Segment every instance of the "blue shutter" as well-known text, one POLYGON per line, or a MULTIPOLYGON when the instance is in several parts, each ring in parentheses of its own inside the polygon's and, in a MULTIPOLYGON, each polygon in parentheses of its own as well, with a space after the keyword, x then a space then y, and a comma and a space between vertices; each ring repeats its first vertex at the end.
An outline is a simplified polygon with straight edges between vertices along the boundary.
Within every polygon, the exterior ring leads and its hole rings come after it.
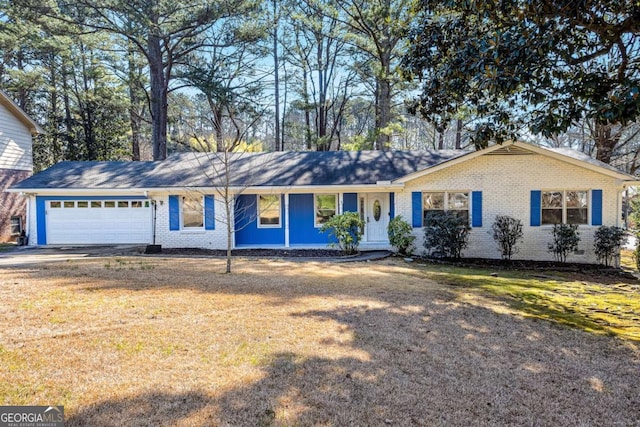
POLYGON ((472 191, 472 227, 482 227, 482 191, 472 191))
POLYGON ((204 195, 204 220, 205 230, 215 230, 215 219, 214 200, 214 196, 210 195, 204 195))
POLYGON ((423 214, 422 203, 422 192, 412 192, 412 224, 414 228, 422 227, 422 218, 423 214))
POLYGON ((541 226, 541 191, 537 190, 532 190, 530 200, 531 200, 530 207, 531 216, 530 219, 530 226, 541 226))
POLYGON ((171 231, 180 230, 180 207, 179 200, 178 196, 174 195, 169 195, 169 228, 171 231))
POLYGON ((591 190, 592 218, 592 225, 597 226, 602 225, 602 190, 591 190))
POLYGON ((344 193, 343 196, 343 212, 357 212, 358 210, 358 197, 357 193, 344 193))
POLYGON ((395 196, 394 192, 390 192, 389 195, 390 196, 389 201, 390 204, 388 205, 390 206, 389 211, 390 219, 393 219, 395 216, 395 196))

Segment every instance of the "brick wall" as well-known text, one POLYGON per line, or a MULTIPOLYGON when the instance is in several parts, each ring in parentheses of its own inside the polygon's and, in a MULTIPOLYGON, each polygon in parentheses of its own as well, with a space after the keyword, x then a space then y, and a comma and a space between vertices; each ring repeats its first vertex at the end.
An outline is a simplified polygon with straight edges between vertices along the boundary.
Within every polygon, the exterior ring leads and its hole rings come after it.
POLYGON ((32 172, 23 170, 0 169, 0 242, 15 241, 16 237, 11 235, 10 220, 12 216, 20 216, 24 227, 26 228, 26 198, 16 193, 10 193, 4 192, 5 189, 18 182, 30 176, 32 172))
MULTIPOLYGON (((616 179, 542 155, 532 154, 530 155, 485 155, 422 177, 407 183, 404 191, 396 195, 396 212, 411 222, 411 193, 417 191, 483 191, 482 227, 472 229, 470 236, 470 245, 462 254, 467 257, 499 258, 500 254, 491 235, 491 226, 497 215, 507 215, 520 219, 523 224, 524 240, 519 244, 520 250, 515 259, 552 260, 552 256, 547 249, 547 244, 551 239, 551 226, 530 227, 530 190, 580 190, 603 189, 603 225, 620 225, 619 218, 621 210, 618 189, 616 179)), ((593 235, 598 226, 579 225, 581 240, 578 251, 585 251, 582 255, 572 254, 568 261, 573 262, 597 262, 593 250, 593 235)), ((423 251, 423 229, 414 229, 414 233, 417 237, 416 244, 419 252, 423 251)), ((589 223, 591 219, 591 205, 589 205, 589 223)))

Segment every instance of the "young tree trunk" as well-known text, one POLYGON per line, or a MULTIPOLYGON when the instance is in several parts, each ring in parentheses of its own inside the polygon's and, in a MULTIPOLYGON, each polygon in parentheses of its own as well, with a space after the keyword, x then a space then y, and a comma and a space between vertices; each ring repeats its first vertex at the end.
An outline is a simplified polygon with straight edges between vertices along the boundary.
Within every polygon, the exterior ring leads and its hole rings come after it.
POLYGON ((456 124, 456 130, 455 145, 455 149, 461 149, 461 143, 462 133, 463 123, 461 119, 457 119, 456 124))
POLYGON ((386 74, 378 78, 377 84, 376 117, 376 121, 375 126, 378 133, 377 138, 376 149, 381 150, 391 149, 391 136, 386 132, 382 132, 380 131, 388 127, 391 121, 391 84, 388 78, 389 73, 384 73, 386 74))
POLYGON ((140 151, 141 129, 141 118, 139 114, 139 107, 143 101, 138 94, 140 89, 137 84, 138 80, 136 73, 135 52, 133 47, 130 42, 128 45, 128 79, 129 99, 130 103, 129 110, 130 125, 132 133, 131 139, 132 147, 132 161, 141 161, 140 151))

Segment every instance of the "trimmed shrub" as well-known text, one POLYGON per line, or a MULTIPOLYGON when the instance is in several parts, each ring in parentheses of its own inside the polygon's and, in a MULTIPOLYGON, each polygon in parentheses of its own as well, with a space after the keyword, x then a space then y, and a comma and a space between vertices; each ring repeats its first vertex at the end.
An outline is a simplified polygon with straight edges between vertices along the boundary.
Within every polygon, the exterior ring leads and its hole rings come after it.
POLYGON ((450 258, 457 259, 461 258, 462 251, 468 247, 468 236, 471 229, 467 220, 459 217, 454 212, 440 212, 431 215, 425 218, 424 235, 424 246, 429 256, 445 258, 450 258))
POLYGON ((606 266, 613 265, 615 259, 619 254, 620 249, 622 245, 626 240, 625 230, 623 228, 614 226, 600 226, 596 231, 594 237, 594 251, 598 261, 606 266))
POLYGON ((521 220, 505 215, 498 215, 495 220, 492 226, 493 238, 496 242, 501 253, 502 258, 506 260, 511 260, 512 256, 520 251, 516 246, 517 242, 523 238, 523 228, 521 220))
POLYGON ((347 254, 353 254, 357 253, 358 247, 362 237, 362 231, 364 227, 364 223, 357 212, 346 212, 340 215, 335 215, 322 225, 319 232, 325 232, 329 231, 330 235, 335 236, 338 241, 337 243, 331 243, 331 246, 337 246, 339 249, 347 254))
POLYGON ((412 233, 412 226, 401 217, 403 216, 397 216, 390 220, 387 229, 390 244, 397 249, 398 253, 402 255, 411 255, 414 249, 414 242, 416 238, 412 233))
POLYGON ((548 243, 548 251, 553 254, 556 261, 565 263, 569 253, 577 250, 580 239, 578 229, 578 225, 574 224, 555 224, 552 230, 552 242, 548 243))

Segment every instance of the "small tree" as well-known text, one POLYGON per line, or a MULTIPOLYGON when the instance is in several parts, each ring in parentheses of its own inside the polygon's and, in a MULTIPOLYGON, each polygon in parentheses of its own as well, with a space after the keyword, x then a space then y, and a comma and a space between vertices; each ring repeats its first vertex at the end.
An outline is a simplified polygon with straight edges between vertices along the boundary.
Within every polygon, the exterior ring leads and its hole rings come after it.
POLYGON ((493 238, 497 243, 503 259, 507 260, 511 260, 512 256, 520 251, 516 246, 517 242, 523 238, 523 228, 521 220, 505 215, 497 215, 492 227, 493 233, 493 238))
POLYGON ((390 220, 387 229, 390 244, 397 249, 399 254, 404 255, 410 255, 414 249, 414 242, 416 238, 412 233, 412 226, 407 222, 400 215, 390 220))
POLYGON ((622 245, 626 240, 625 230, 623 228, 614 226, 602 226, 597 229, 594 238, 594 250, 599 262, 607 266, 612 265, 616 256, 618 256, 622 245))
POLYGON ((468 235, 471 228, 466 219, 458 217, 454 212, 441 212, 428 216, 425 221, 424 232, 424 246, 430 256, 458 259, 461 257, 462 252, 468 245, 468 235))
POLYGON ((347 254, 353 254, 357 252, 362 236, 362 231, 364 227, 364 223, 357 212, 346 212, 340 215, 335 215, 322 225, 319 232, 325 232, 329 231, 331 235, 335 236, 338 241, 337 243, 331 243, 332 246, 337 246, 339 249, 347 254))
POLYGON ((577 250, 580 237, 578 230, 578 225, 574 224, 555 224, 552 230, 552 241, 548 245, 548 250, 553 254, 556 261, 564 263, 566 260, 569 253, 577 250))

